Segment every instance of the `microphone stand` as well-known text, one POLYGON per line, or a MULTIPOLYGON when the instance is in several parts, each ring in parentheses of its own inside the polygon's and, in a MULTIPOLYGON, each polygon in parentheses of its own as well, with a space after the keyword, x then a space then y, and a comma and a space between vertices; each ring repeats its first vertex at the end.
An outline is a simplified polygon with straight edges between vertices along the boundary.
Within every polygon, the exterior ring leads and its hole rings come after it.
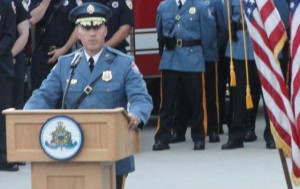
POLYGON ((65 91, 64 91, 62 100, 61 109, 66 109, 65 104, 65 100, 67 92, 68 93, 70 86, 72 78, 73 78, 75 69, 81 58, 81 54, 76 54, 78 55, 75 55, 73 60, 71 64, 71 69, 70 74, 69 76, 67 85, 65 91))

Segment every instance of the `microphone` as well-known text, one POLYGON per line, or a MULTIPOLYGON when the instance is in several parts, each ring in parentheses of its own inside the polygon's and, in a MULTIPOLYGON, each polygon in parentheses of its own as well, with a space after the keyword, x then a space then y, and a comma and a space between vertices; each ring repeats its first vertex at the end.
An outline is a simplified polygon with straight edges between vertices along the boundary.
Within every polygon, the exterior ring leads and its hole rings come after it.
POLYGON ((78 54, 77 52, 74 56, 73 60, 71 62, 71 67, 72 69, 76 68, 80 60, 81 60, 82 54, 80 51, 78 54))
POLYGON ((70 87, 71 81, 74 75, 74 71, 81 59, 82 55, 82 53, 81 52, 74 54, 74 57, 71 62, 71 69, 67 85, 65 90, 63 94, 61 109, 65 109, 65 99, 66 95, 68 92, 70 87))

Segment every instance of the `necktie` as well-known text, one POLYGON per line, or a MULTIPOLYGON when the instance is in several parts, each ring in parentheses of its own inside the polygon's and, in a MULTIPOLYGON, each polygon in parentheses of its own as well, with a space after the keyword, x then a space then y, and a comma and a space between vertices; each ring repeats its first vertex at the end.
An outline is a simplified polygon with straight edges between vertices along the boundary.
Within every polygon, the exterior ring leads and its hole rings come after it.
POLYGON ((182 8, 182 4, 181 0, 179 0, 178 3, 178 9, 180 10, 182 8))
POLYGON ((91 57, 88 62, 89 62, 89 66, 91 73, 93 71, 94 65, 94 59, 91 57))

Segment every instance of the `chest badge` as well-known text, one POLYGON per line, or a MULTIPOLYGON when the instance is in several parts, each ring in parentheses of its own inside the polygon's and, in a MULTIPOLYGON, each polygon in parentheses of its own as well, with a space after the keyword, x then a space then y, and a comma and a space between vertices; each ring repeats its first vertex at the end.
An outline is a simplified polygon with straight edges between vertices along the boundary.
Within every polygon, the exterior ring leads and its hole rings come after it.
POLYGON ((107 70, 103 72, 102 76, 102 80, 107 82, 111 80, 112 80, 112 72, 109 70, 107 70))
POLYGON ((65 6, 67 6, 69 3, 69 1, 67 0, 65 0, 63 4, 65 6))
POLYGON ((191 14, 195 14, 196 12, 196 8, 194 7, 190 7, 189 12, 191 14))

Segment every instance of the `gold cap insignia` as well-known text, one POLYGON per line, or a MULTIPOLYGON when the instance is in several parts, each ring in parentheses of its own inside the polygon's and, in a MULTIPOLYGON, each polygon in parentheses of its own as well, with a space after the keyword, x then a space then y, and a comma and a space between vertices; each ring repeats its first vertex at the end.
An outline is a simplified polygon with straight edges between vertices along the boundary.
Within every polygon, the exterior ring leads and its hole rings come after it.
POLYGON ((93 14, 95 10, 94 6, 91 4, 87 7, 87 11, 89 14, 93 14))
POLYGON ((112 78, 112 72, 109 70, 105 71, 104 71, 102 75, 102 80, 107 82, 111 80, 112 78))

